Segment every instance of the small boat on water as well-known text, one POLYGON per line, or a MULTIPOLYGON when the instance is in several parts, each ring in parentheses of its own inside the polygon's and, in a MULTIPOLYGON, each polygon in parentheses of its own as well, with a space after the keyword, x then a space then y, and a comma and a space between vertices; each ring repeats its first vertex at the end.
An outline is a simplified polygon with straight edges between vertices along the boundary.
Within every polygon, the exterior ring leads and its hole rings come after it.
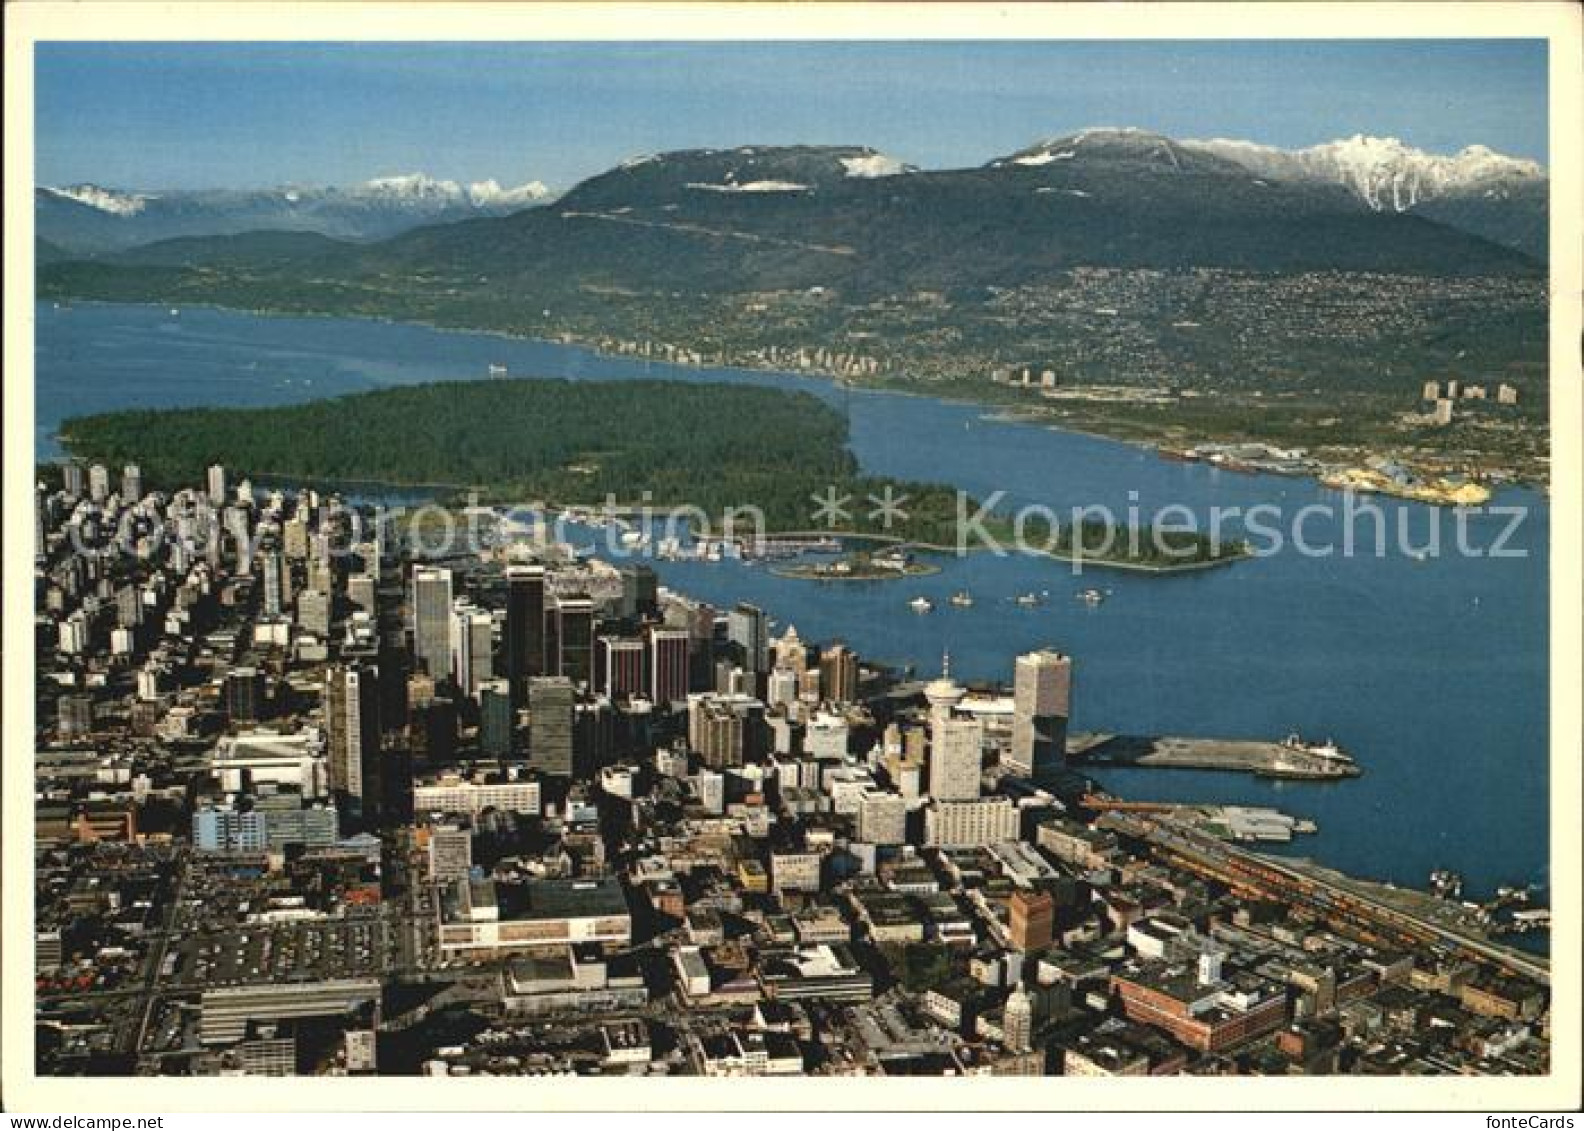
POLYGON ((974 600, 971 594, 965 590, 958 590, 950 599, 951 604, 956 607, 965 608, 972 607, 974 600))
POLYGON ((1081 591, 1077 594, 1077 598, 1092 606, 1096 606, 1103 602, 1108 594, 1096 588, 1088 588, 1081 591))
POLYGON ((932 602, 926 597, 921 596, 913 599, 909 602, 909 606, 914 611, 921 614, 932 612, 934 607, 932 602))
POLYGON ((491 363, 488 367, 489 376, 494 377, 504 377, 509 373, 506 365, 496 363, 491 363))
POLYGON ((1028 607, 1033 607, 1038 605, 1042 602, 1040 596, 1032 592, 1016 596, 1015 601, 1019 606, 1028 607))

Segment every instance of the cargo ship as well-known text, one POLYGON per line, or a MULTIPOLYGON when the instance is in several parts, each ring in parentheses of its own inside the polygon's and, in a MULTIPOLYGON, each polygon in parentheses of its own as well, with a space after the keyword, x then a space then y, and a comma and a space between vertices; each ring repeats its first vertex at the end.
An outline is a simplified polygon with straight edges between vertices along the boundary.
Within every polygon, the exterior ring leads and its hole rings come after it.
POLYGON ((1281 744, 1286 750, 1340 764, 1355 765, 1352 757, 1340 749, 1335 742, 1329 739, 1322 743, 1309 743, 1303 740, 1298 733, 1293 732, 1281 744))

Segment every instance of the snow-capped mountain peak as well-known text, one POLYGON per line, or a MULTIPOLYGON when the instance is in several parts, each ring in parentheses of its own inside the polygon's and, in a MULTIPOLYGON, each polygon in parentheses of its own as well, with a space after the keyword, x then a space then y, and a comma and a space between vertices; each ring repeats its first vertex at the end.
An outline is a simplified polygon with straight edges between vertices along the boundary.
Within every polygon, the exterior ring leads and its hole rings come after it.
POLYGON ((131 216, 142 212, 152 197, 146 194, 123 192, 85 183, 77 185, 58 187, 47 187, 46 191, 58 196, 115 216, 131 216))
POLYGON ((396 202, 459 205, 490 209, 524 206, 546 199, 551 193, 542 182, 535 181, 507 189, 493 178, 465 185, 452 180, 439 179, 418 172, 370 179, 354 191, 354 195, 363 195, 396 202))
POLYGON ((1471 145, 1452 155, 1431 154, 1395 138, 1359 134, 1304 149, 1287 150, 1245 141, 1218 138, 1183 142, 1184 146, 1231 160, 1259 175, 1288 179, 1328 181, 1345 185, 1374 210, 1405 211, 1428 199, 1485 189, 1497 182, 1544 179, 1546 171, 1535 161, 1502 155, 1483 145, 1471 145))
POLYGON ((358 187, 366 194, 425 200, 437 198, 454 198, 460 195, 460 188, 455 181, 442 181, 421 172, 372 178, 358 187))
POLYGON ((1093 126, 1062 136, 1045 138, 1022 150, 990 162, 990 168, 1041 168, 1057 166, 1061 163, 1090 161, 1123 162, 1154 167, 1167 172, 1186 172, 1195 165, 1194 159, 1177 141, 1156 132, 1134 127, 1093 126))
POLYGON ((877 152, 872 152, 857 156, 840 158, 847 177, 858 178, 875 178, 893 176, 915 171, 915 167, 887 155, 877 152))
POLYGON ((492 179, 463 184, 419 172, 377 178, 348 187, 333 187, 289 182, 266 188, 133 191, 81 184, 59 188, 39 186, 35 192, 37 232, 52 243, 69 251, 96 254, 177 237, 237 234, 252 231, 309 231, 355 241, 386 238, 418 226, 522 211, 551 198, 551 191, 539 180, 508 187, 492 179))
POLYGON ((515 187, 504 187, 492 178, 468 185, 466 191, 469 202, 474 206, 482 208, 527 206, 547 199, 551 194, 549 188, 541 181, 531 181, 515 187))

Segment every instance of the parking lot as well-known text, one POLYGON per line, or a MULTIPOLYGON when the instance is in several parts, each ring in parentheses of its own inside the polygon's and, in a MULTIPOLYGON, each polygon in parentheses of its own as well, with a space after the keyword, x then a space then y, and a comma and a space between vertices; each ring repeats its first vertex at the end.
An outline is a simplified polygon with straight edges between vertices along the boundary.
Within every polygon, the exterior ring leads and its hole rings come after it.
POLYGON ((303 981, 382 974, 399 967, 405 954, 401 939, 408 925, 388 921, 383 915, 357 918, 263 924, 195 935, 182 942, 172 984, 213 987, 284 981, 303 981))

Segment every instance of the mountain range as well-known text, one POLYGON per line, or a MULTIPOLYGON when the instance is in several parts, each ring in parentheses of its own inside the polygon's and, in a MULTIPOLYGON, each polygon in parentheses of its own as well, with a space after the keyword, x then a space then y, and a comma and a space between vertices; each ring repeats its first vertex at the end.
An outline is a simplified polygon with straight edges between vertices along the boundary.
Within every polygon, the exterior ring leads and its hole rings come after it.
POLYGON ((257 230, 309 231, 351 241, 381 240, 422 225, 510 213, 549 200, 552 194, 540 181, 506 188, 491 180, 464 185, 419 173, 372 180, 350 188, 289 186, 269 189, 242 189, 133 191, 86 184, 35 189, 36 235, 62 253, 95 255, 178 237, 228 235, 257 230))
POLYGON ((871 150, 853 147, 795 147, 684 151, 633 161, 579 184, 554 204, 491 221, 422 229, 358 252, 348 263, 361 273, 420 269, 455 275, 479 272, 498 282, 548 273, 593 285, 731 291, 827 286, 862 293, 1029 284, 1078 266, 1276 270, 1359 270, 1458 275, 1526 271, 1531 258, 1471 233, 1431 221, 1414 211, 1377 210, 1346 184, 1313 178, 1263 178, 1232 159, 1141 131, 1090 131, 1003 157, 971 170, 911 171, 871 150))
POLYGON ((1449 156, 1428 153, 1395 139, 1358 135, 1307 148, 1290 150, 1230 139, 1176 140, 1134 129, 1100 128, 1046 141, 991 163, 995 167, 1036 167, 1093 156, 1098 149, 1113 153, 1126 148, 1201 170, 1214 167, 1207 159, 1220 159, 1242 168, 1264 183, 1342 186, 1364 206, 1375 212, 1413 213, 1517 249, 1538 260, 1547 259, 1548 179, 1544 168, 1534 161, 1502 155, 1476 144, 1449 156))
MULTIPOLYGON (((85 259, 54 235, 38 244, 40 298, 219 305, 253 311, 369 316, 588 344, 601 349, 722 364, 813 369, 864 383, 947 389, 972 399, 998 395, 993 377, 1022 368, 1081 384, 1193 391, 1165 414, 1147 405, 1059 409, 1063 423, 1130 436, 1194 427, 1201 435, 1278 437, 1292 444, 1378 444, 1396 437, 1407 396, 1448 373, 1519 388, 1526 413, 1543 420, 1546 364, 1545 174, 1536 166, 1475 149, 1443 159, 1367 138, 1291 152, 1218 141, 1181 141, 1138 130, 1097 129, 1045 140, 968 169, 924 170, 863 146, 752 146, 667 152, 630 159, 532 207, 415 227, 383 239, 353 242, 339 232, 254 230, 167 239, 85 259), (1272 424, 1300 402, 1309 414, 1272 424)), ((1522 429, 1441 437, 1532 458, 1522 429)))
MULTIPOLYGON (((807 228, 873 206, 865 221, 891 231, 900 211, 935 210, 913 218, 928 228, 947 223, 962 210, 1011 209, 1004 219, 1031 222, 1036 233, 1055 216, 1074 252, 1082 250, 1096 213, 1130 212, 1144 224, 1135 234, 1158 237, 1160 219, 1187 220, 1193 229, 1215 230, 1223 217, 1246 218, 1259 234, 1280 221, 1410 214, 1542 259, 1546 257, 1548 179, 1542 166, 1474 145, 1448 157, 1427 153, 1395 139, 1357 136, 1305 149, 1286 150, 1238 140, 1177 140, 1134 128, 1097 128, 1046 140, 973 169, 927 171, 864 147, 765 147, 684 151, 638 157, 583 182, 559 200, 539 181, 507 189, 492 181, 463 185, 418 174, 373 180, 357 187, 136 192, 82 185, 36 189, 37 232, 43 260, 100 255, 178 237, 232 235, 252 231, 306 231, 353 243, 386 240, 420 228, 484 218, 502 218, 543 205, 563 220, 596 213, 628 216, 631 230, 650 208, 669 213, 650 222, 715 219, 738 225, 807 228), (1031 209, 1030 194, 1056 198, 1031 209)), ((1220 258, 1239 258, 1249 238, 1232 230, 1220 258)), ((515 247, 534 224, 519 220, 498 230, 515 247)), ((1403 231, 1403 226, 1360 223, 1358 231, 1403 231)), ((435 235, 419 242, 428 251, 447 239, 435 235)), ((458 233, 456 239, 467 246, 476 233, 458 233)))
POLYGON ((1227 158, 1261 175, 1290 180, 1313 180, 1343 184, 1375 211, 1409 211, 1478 234, 1543 260, 1547 258, 1548 178, 1537 162, 1500 155, 1481 145, 1469 146, 1451 156, 1429 154, 1394 139, 1357 136, 1301 150, 1284 150, 1222 139, 1186 143, 1227 158))

